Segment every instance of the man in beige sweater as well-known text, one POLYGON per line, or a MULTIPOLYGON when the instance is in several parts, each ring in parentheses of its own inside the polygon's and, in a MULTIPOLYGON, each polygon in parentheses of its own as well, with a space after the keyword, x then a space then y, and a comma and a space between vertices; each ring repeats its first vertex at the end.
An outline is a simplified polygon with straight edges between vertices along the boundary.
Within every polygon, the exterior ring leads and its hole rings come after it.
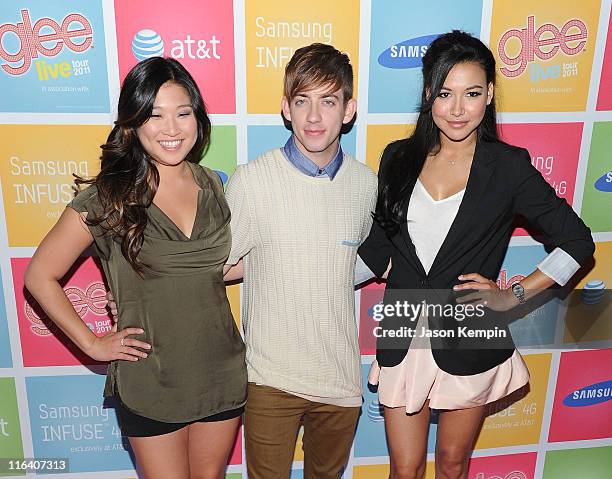
POLYGON ((339 140, 341 128, 353 119, 357 102, 352 98, 353 74, 348 57, 329 45, 314 44, 296 51, 286 68, 282 104, 283 115, 291 124, 293 134, 284 147, 266 152, 254 161, 238 167, 228 184, 226 195, 232 214, 232 249, 227 263, 233 265, 244 259, 244 282, 242 318, 246 344, 249 381, 248 400, 245 413, 245 438, 248 475, 250 479, 288 479, 299 428, 304 427, 304 478, 309 479, 338 479, 348 458, 362 401, 359 346, 354 311, 354 276, 357 248, 368 234, 376 199, 377 183, 375 174, 366 166, 342 151, 339 140))

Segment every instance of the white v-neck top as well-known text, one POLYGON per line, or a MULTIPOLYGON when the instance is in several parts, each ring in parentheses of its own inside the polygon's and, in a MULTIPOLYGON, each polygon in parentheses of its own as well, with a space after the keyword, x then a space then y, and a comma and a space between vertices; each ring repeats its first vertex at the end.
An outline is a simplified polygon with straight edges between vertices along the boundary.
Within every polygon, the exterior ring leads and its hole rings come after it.
POLYGON ((445 239, 456 216, 465 192, 465 189, 441 200, 434 200, 419 179, 417 179, 409 204, 407 215, 407 227, 418 257, 424 268, 425 272, 429 272, 436 256, 445 239))

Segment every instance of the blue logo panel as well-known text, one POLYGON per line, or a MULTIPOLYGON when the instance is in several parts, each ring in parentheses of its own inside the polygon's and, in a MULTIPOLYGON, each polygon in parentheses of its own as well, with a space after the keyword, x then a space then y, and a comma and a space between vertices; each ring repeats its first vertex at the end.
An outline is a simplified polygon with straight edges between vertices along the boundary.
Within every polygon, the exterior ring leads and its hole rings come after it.
POLYGON ((26 384, 33 444, 35 457, 53 457, 69 459, 70 472, 90 472, 114 470, 130 470, 134 468, 127 449, 128 445, 127 438, 121 436, 114 409, 103 406, 104 376, 94 375, 76 375, 74 376, 47 376, 26 378, 26 384))
POLYGON ((480 29, 482 10, 482 0, 465 0, 460 2, 452 0, 441 0, 433 2, 408 2, 400 0, 377 0, 372 3, 371 21, 370 62, 368 109, 370 113, 411 113, 417 111, 422 87, 421 60, 429 45, 436 37, 453 29, 463 30, 476 36, 480 36, 480 29))
POLYGON ((8 329, 6 309, 2 284, 2 279, 0 275, 0 368, 8 368, 12 367, 11 348, 8 333, 8 329))
POLYGON ((0 2, 0 90, 2 94, 2 112, 61 113, 109 113, 108 75, 101 0, 92 1, 52 2, 44 0, 23 0, 19 2, 0 2))
MULTIPOLYGON (((248 140, 248 161, 252 161, 267 150, 283 147, 292 133, 282 125, 250 125, 247 130, 248 140)), ((349 133, 341 136, 341 144, 343 151, 355 157, 356 145, 356 127, 353 127, 349 133)))

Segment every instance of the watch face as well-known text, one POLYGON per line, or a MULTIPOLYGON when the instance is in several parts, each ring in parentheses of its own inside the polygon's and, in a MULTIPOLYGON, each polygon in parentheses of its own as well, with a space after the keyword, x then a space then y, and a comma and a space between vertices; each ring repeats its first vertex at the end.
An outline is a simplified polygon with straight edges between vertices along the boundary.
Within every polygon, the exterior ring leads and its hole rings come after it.
POLYGON ((524 289, 522 285, 518 283, 517 283, 512 286, 512 290, 516 295, 520 295, 524 293, 524 289))

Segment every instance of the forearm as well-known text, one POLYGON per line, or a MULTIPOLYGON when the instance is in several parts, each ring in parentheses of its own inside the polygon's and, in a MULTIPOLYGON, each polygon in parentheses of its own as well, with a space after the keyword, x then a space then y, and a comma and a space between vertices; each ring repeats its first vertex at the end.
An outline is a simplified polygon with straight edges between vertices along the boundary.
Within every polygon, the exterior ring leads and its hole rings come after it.
MULTIPOLYGON (((527 300, 531 299, 551 286, 556 284, 554 280, 538 269, 535 269, 533 272, 520 281, 520 285, 524 287, 524 299, 527 300)), ((512 291, 512 288, 509 288, 504 291, 511 300, 510 302, 518 305, 519 301, 512 291)))
POLYGON ((527 299, 544 290, 555 284, 555 281, 538 269, 537 269, 521 281, 522 286, 525 288, 526 294, 527 299))
POLYGON ((82 320, 77 313, 57 280, 50 278, 43 278, 30 274, 26 278, 26 286, 29 291, 43 309, 51 321, 55 323, 77 347, 87 354, 96 337, 94 333, 90 330, 82 320))
POLYGON ((228 264, 224 265, 223 272, 223 278, 225 282, 229 282, 238 280, 242 279, 244 275, 244 269, 243 262, 242 258, 239 262, 233 265, 228 264))

